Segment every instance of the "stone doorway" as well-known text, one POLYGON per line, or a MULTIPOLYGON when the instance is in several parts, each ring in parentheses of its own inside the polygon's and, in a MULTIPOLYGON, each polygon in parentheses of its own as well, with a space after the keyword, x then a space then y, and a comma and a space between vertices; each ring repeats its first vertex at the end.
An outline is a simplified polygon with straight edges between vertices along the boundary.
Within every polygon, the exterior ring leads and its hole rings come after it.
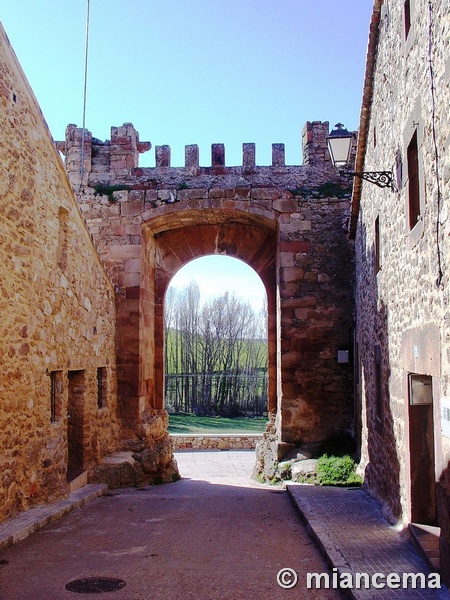
POLYGON ((409 429, 411 497, 411 522, 429 525, 436 525, 436 491, 433 410, 433 404, 415 404, 409 403, 409 429))
POLYGON ((69 480, 83 469, 84 465, 84 449, 83 445, 84 439, 84 427, 85 395, 86 387, 84 370, 68 371, 68 390, 67 425, 68 460, 67 475, 69 480))

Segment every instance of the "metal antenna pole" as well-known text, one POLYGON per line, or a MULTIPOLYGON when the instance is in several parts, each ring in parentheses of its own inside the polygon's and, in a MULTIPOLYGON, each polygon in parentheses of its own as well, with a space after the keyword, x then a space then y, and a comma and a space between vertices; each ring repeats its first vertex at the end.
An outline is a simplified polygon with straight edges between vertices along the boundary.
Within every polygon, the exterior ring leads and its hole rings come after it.
POLYGON ((85 135, 86 113, 87 84, 88 64, 88 56, 89 34, 89 24, 90 4, 90 0, 87 0, 86 15, 86 23, 85 46, 85 55, 84 78, 83 112, 82 128, 81 151, 80 181, 80 189, 81 189, 83 177, 85 171, 84 167, 85 149, 85 135))

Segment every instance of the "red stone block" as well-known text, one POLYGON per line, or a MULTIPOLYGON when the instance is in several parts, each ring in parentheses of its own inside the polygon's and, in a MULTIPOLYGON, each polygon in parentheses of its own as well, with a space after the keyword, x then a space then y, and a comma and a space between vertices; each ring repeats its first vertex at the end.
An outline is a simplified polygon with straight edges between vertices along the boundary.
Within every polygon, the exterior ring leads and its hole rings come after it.
POLYGON ((299 208, 299 204, 297 200, 293 198, 292 199, 282 198, 283 199, 278 199, 273 202, 273 209, 283 213, 285 212, 288 213, 298 212, 299 208))
POLYGON ((310 348, 311 345, 309 339, 305 338, 293 338, 290 343, 292 351, 302 353, 307 352, 310 348))
POLYGON ((129 299, 139 299, 140 293, 140 287, 138 286, 133 286, 131 287, 127 287, 126 290, 126 298, 129 299))
POLYGON ((143 200, 139 201, 131 201, 125 202, 121 204, 121 212, 122 216, 134 216, 139 214, 143 211, 144 205, 143 200))
POLYGON ((283 383, 282 388, 283 396, 284 396, 290 399, 301 397, 302 391, 302 385, 298 383, 290 382, 292 383, 283 383))
POLYGON ((302 253, 309 252, 311 246, 310 242, 306 241, 284 241, 279 244, 279 252, 295 252, 302 253))

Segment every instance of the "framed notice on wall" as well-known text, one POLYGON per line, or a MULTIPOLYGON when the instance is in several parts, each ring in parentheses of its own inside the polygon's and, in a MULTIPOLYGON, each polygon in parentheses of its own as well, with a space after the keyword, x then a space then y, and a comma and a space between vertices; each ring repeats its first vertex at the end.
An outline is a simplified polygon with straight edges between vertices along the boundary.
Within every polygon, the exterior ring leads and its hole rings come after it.
POLYGON ((432 390, 432 376, 414 374, 410 373, 409 376, 409 399, 411 405, 427 405, 432 404, 433 399, 432 390))

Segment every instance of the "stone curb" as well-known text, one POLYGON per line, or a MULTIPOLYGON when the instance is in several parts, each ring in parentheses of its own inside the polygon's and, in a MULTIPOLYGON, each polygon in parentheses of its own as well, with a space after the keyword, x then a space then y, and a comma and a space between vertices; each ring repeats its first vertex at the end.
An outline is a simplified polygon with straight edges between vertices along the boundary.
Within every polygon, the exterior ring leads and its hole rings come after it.
MULTIPOLYGON (((334 543, 323 526, 319 519, 315 516, 315 512, 307 498, 302 497, 301 500, 294 492, 296 486, 291 486, 287 485, 286 489, 290 498, 304 523, 310 536, 323 554, 330 567, 339 569, 339 571, 352 572, 351 568, 340 549, 334 543)), ((342 589, 341 592, 344 596, 354 600, 372 600, 373 596, 371 590, 342 589)))
MULTIPOLYGON (((333 524, 328 519, 328 526, 321 518, 321 510, 330 510, 320 506, 320 497, 301 493, 301 489, 315 487, 305 484, 287 484, 286 489, 290 498, 304 523, 309 534, 320 550, 331 568, 336 568, 338 573, 349 573, 355 576, 355 571, 358 571, 357 555, 353 555, 351 536, 358 535, 351 523, 348 524, 347 546, 333 539, 333 524)), ((344 596, 356 600, 371 600, 375 598, 404 598, 406 593, 410 598, 449 598, 447 588, 442 584, 441 589, 406 590, 382 589, 377 590, 366 588, 354 589, 346 588, 341 590, 344 596)), ((390 564, 392 572, 402 568, 408 558, 398 556, 398 551, 392 549, 392 535, 386 535, 384 542, 386 552, 381 551, 381 555, 387 554, 393 550, 393 559, 390 564)), ((380 550, 374 551, 371 562, 374 571, 383 572, 383 563, 379 563, 380 559, 380 550)), ((368 523, 368 529, 376 529, 380 527, 377 515, 371 522, 371 515, 366 514, 364 518, 368 523)), ((348 518, 348 514, 340 514, 340 507, 336 505, 336 512, 335 517, 344 516, 348 518)), ((418 561, 423 562, 423 573, 429 568, 420 557, 418 561)), ((417 564, 411 564, 411 570, 415 572, 417 564)), ((365 539, 364 532, 361 532, 361 540, 365 539)), ((369 544, 367 555, 370 556, 371 552, 369 544)), ((342 524, 337 527, 342 529, 342 524)), ((363 566, 362 571, 367 571, 363 566)), ((361 509, 364 509, 361 502, 361 509)), ((411 554, 408 555, 411 560, 411 554)))
POLYGON ((104 494, 108 491, 108 486, 104 484, 89 484, 71 493, 68 497, 53 503, 31 509, 8 521, 0 526, 0 551, 26 538, 33 533, 44 527, 48 524, 60 518, 75 509, 79 508, 104 494))
POLYGON ((350 571, 350 567, 343 554, 334 543, 318 518, 316 518, 314 510, 311 507, 307 498, 302 498, 301 503, 298 497, 294 494, 291 486, 287 484, 286 489, 290 498, 304 523, 309 534, 324 555, 328 563, 333 567, 350 571))

